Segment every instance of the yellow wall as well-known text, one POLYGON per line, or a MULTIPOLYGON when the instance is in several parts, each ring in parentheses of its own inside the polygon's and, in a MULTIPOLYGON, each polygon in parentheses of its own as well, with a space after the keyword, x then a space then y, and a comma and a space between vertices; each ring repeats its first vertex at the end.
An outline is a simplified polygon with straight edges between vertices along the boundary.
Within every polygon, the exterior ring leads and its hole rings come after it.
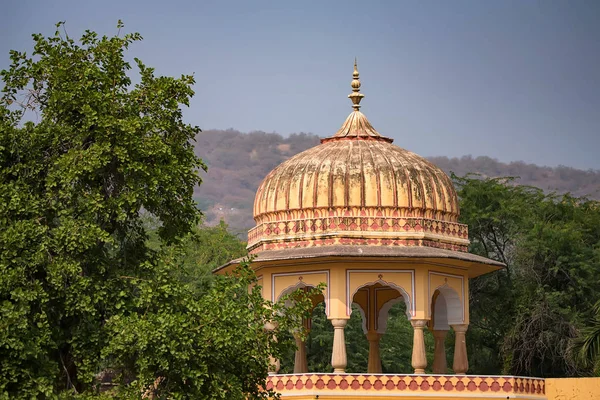
POLYGON ((596 378, 548 378, 545 380, 546 384, 546 393, 548 400, 569 400, 573 399, 592 400, 600 400, 600 377, 596 378))

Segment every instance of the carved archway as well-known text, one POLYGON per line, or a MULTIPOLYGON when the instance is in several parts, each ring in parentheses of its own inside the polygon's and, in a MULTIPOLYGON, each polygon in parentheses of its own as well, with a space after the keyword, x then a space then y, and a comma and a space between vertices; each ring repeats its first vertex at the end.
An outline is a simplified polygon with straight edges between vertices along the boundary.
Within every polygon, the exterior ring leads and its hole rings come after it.
MULTIPOLYGON (((316 286, 300 281, 294 285, 288 287, 283 290, 277 297, 276 301, 279 301, 282 297, 295 291, 299 289, 304 289, 306 290, 310 288, 316 288, 316 286)), ((327 307, 327 302, 325 297, 322 292, 318 294, 311 297, 312 305, 313 310, 319 303, 324 302, 327 307)), ((287 301, 285 305, 288 305, 287 301)))
MULTIPOLYGON (((352 312, 351 305, 354 301, 353 302, 354 297, 359 290, 370 286, 374 286, 378 284, 384 287, 388 287, 396 290, 408 308, 406 313, 409 320, 412 318, 413 305, 410 297, 406 290, 401 286, 398 285, 393 282, 390 282, 380 279, 372 282, 368 282, 361 285, 357 287, 354 291, 349 294, 349 300, 347 307, 347 313, 349 317, 352 312)), ((389 305, 387 311, 395 304, 398 302, 389 305)), ((365 311, 363 308, 363 312, 365 311)))
POLYGON ((450 325, 464 324, 464 305, 456 291, 446 284, 436 288, 432 297, 431 307, 432 325, 433 330, 449 330, 450 325))

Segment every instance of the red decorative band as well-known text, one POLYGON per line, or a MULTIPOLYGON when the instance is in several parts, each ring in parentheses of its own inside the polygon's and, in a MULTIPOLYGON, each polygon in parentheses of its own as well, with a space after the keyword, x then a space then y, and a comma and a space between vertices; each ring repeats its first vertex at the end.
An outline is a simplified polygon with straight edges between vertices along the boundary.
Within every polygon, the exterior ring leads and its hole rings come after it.
POLYGON ((343 374, 304 374, 300 375, 272 375, 267 378, 266 389, 271 389, 282 393, 307 390, 314 391, 321 390, 326 393, 331 391, 356 392, 361 391, 386 392, 391 394, 399 392, 428 392, 432 394, 438 393, 474 395, 478 393, 521 394, 526 395, 530 398, 536 398, 545 399, 545 379, 507 376, 488 376, 397 375, 365 375, 343 374))

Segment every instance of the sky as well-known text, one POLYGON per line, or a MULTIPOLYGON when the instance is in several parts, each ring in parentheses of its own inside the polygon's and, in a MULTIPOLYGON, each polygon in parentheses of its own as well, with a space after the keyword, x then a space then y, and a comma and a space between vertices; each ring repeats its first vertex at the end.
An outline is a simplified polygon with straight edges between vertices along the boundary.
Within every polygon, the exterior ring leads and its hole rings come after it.
POLYGON ((395 144, 424 156, 488 156, 505 162, 516 161, 552 166, 563 165, 584 169, 600 169, 600 0, 493 1, 489 0, 292 1, 210 0, 183 1, 133 0, 74 1, 7 0, 0 15, 0 70, 9 66, 9 49, 32 51, 31 33, 53 34, 56 22, 65 21, 68 34, 76 38, 86 29, 114 36, 118 19, 124 20, 126 32, 140 32, 145 40, 132 46, 127 57, 138 57, 164 75, 195 74, 195 96, 185 114, 186 121, 205 129, 236 129, 243 132, 260 131, 281 133, 308 132, 324 137, 334 134, 351 111, 349 95, 353 61, 357 56, 364 98, 361 109, 380 133, 394 139, 395 144))

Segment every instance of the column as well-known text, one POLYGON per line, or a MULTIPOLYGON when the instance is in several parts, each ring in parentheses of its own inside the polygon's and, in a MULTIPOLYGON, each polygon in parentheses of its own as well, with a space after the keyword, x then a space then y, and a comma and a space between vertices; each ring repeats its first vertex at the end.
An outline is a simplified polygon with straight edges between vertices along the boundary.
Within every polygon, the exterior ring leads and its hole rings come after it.
POLYGON ((306 345, 304 340, 297 334, 293 335, 295 337, 297 349, 295 353, 294 370, 294 374, 307 373, 308 371, 308 365, 307 360, 306 345))
MULTIPOLYGON (((294 334, 297 349, 295 353, 294 369, 294 373, 308 373, 308 367, 306 345, 305 341, 301 337, 297 331, 294 334)), ((312 320, 309 316, 308 318, 303 318, 303 327, 307 335, 310 331, 312 320)))
POLYGON ((467 324, 463 324, 459 325, 451 325, 455 333, 455 347, 454 354, 453 367, 455 374, 464 375, 467 371, 469 367, 468 363, 466 343, 466 337, 465 337, 468 326, 467 324))
POLYGON ((433 371, 434 374, 447 374, 447 364, 445 346, 445 339, 447 334, 447 330, 432 330, 435 342, 434 352, 433 371))
POLYGON ((379 349, 379 344, 381 335, 375 331, 369 331, 366 336, 366 337, 369 342, 369 354, 367 372, 370 373, 377 374, 382 373, 382 368, 379 349))
POLYGON ((332 359, 331 364, 334 369, 333 373, 344 373, 347 365, 346 345, 345 344, 344 329, 347 323, 347 319, 332 319, 331 322, 334 328, 333 348, 332 353, 332 359))
MULTIPOLYGON (((277 374, 280 368, 280 361, 271 356, 269 358, 269 365, 268 372, 270 375, 275 374, 277 374)), ((265 324, 264 329, 268 331, 272 331, 276 329, 277 325, 274 323, 269 322, 265 324)))
POLYGON ((424 329, 427 324, 428 320, 411 320, 411 324, 413 327, 413 340, 412 361, 412 365, 415 374, 424 374, 427 363, 425 346, 424 337, 424 329))

